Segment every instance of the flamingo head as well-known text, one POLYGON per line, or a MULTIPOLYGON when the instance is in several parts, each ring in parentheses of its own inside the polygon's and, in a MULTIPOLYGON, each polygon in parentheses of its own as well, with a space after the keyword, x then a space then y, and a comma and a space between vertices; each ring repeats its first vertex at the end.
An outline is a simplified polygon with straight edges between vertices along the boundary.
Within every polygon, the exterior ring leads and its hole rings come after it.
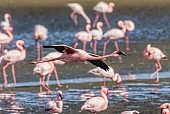
POLYGON ((117 85, 116 83, 116 87, 119 87, 121 85, 122 81, 120 74, 116 73, 112 79, 112 81, 116 81, 117 85))
POLYGON ((161 114, 169 114, 170 112, 168 109, 162 109, 161 112, 161 114))
POLYGON ((57 94, 58 100, 62 100, 63 99, 62 92, 63 91, 57 91, 57 94))
POLYGON ((115 3, 111 2, 109 4, 110 7, 114 8, 115 7, 115 3))
POLYGON ((9 13, 5 13, 7 14, 4 14, 4 18, 9 20, 10 21, 12 19, 10 14, 9 13))
POLYGON ((97 25, 98 26, 101 28, 103 28, 103 22, 98 22, 97 25))
POLYGON ((123 55, 126 56, 126 55, 123 51, 119 50, 120 51, 114 51, 112 54, 115 56, 123 55))
POLYGON ((108 88, 105 87, 101 89, 100 94, 104 93, 108 98, 108 88))

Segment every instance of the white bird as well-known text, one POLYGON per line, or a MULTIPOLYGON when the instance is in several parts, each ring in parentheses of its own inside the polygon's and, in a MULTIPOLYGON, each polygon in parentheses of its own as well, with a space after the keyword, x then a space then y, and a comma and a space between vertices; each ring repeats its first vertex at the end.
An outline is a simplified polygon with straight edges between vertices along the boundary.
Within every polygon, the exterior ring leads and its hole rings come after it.
POLYGON ((47 37, 48 33, 48 30, 45 26, 41 25, 35 25, 34 30, 34 37, 37 44, 36 43, 37 47, 37 60, 40 60, 41 56, 40 58, 40 50, 41 52, 42 57, 44 57, 44 51, 42 45, 41 47, 42 43, 42 41, 43 43, 45 39, 46 40, 48 36, 47 37))
POLYGON ((113 81, 116 81, 117 84, 116 87, 119 87, 122 81, 122 80, 119 74, 114 72, 113 68, 109 66, 109 67, 108 71, 106 71, 102 69, 99 67, 97 67, 88 71, 88 73, 92 73, 93 74, 96 76, 103 77, 104 82, 104 86, 106 86, 105 82, 105 78, 109 78, 113 81))
POLYGON ((54 99, 48 102, 45 107, 45 111, 53 114, 56 113, 54 114, 58 114, 62 113, 63 105, 63 100, 62 91, 57 91, 57 99, 54 99))
POLYGON ((104 33, 103 37, 107 38, 107 40, 104 44, 103 53, 104 56, 105 54, 107 44, 111 41, 109 40, 114 40, 115 46, 117 51, 118 50, 119 50, 118 44, 116 40, 122 38, 124 38, 126 30, 126 28, 123 21, 121 20, 118 21, 118 25, 120 28, 121 29, 117 28, 113 28, 104 33))
POLYGON ((5 30, 10 30, 11 33, 13 31, 13 27, 12 29, 10 22, 11 20, 11 15, 9 13, 5 13, 4 16, 4 21, 1 21, 0 25, 2 30, 7 31, 5 30))
MULTIPOLYGON (((93 29, 91 30, 92 38, 93 42, 94 41, 93 51, 95 55, 97 53, 96 49, 97 45, 97 41, 100 41, 102 39, 103 33, 102 26, 103 28, 103 23, 102 22, 98 22, 97 25, 97 29, 93 29)), ((93 45, 93 44, 92 43, 92 45, 93 45)), ((92 47, 92 46, 91 45, 91 47, 92 47)))
POLYGON ((90 19, 86 14, 82 6, 78 3, 68 3, 67 6, 71 8, 73 11, 70 15, 70 16, 73 20, 76 26, 77 24, 78 26, 77 15, 78 14, 79 14, 83 16, 86 21, 87 24, 90 24, 91 23, 90 19))
POLYGON ((111 28, 111 26, 107 18, 106 13, 111 13, 112 12, 114 7, 115 7, 115 4, 112 2, 108 3, 101 1, 97 3, 93 8, 93 10, 97 11, 96 12, 96 15, 93 25, 94 28, 99 18, 99 13, 103 13, 103 17, 108 27, 111 28))
POLYGON ((135 28, 135 23, 131 20, 124 20, 124 22, 126 29, 125 37, 126 39, 126 50, 127 50, 131 49, 129 47, 129 32, 133 31, 135 28))
POLYGON ((78 44, 79 40, 81 42, 83 42, 83 50, 86 50, 86 43, 91 41, 92 39, 92 35, 90 29, 91 29, 91 25, 89 24, 87 24, 86 27, 86 31, 81 31, 75 34, 75 36, 77 39, 76 43, 74 44, 74 48, 76 48, 78 44))

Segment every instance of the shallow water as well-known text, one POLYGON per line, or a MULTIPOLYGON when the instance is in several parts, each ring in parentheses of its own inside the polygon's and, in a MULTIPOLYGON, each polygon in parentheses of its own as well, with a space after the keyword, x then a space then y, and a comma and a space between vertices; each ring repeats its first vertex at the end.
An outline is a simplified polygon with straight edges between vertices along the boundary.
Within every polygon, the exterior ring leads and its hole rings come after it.
MULTIPOLYGON (((37 114, 44 113, 44 106, 47 101, 55 97, 56 92, 58 89, 63 91, 64 99, 64 106, 63 113, 67 114, 80 113, 79 111, 85 100, 80 98, 81 93, 88 92, 92 92, 95 96, 99 96, 99 92, 103 83, 101 78, 97 78, 87 73, 87 71, 95 67, 89 63, 90 64, 78 63, 68 63, 62 66, 56 66, 59 75, 60 83, 64 85, 60 89, 56 85, 55 77, 51 75, 50 88, 55 93, 52 95, 45 95, 41 97, 38 96, 39 88, 39 76, 31 74, 34 67, 34 65, 27 64, 32 60, 36 60, 36 48, 33 36, 33 29, 36 24, 42 24, 48 28, 49 35, 45 43, 46 45, 63 43, 68 45, 73 46, 76 40, 74 37, 75 33, 85 29, 85 20, 80 15, 78 18, 80 25, 76 27, 74 26, 72 21, 69 16, 71 10, 66 5, 67 1, 58 2, 53 0, 48 0, 48 2, 37 1, 31 2, 25 0, 15 3, 11 0, 7 1, 2 0, 1 3, 0 16, 2 17, 5 12, 10 12, 12 15, 12 25, 14 28, 14 39, 9 46, 6 46, 7 49, 11 49, 16 46, 14 45, 17 39, 22 39, 26 42, 27 56, 26 60, 21 62, 16 63, 16 67, 17 83, 16 87, 13 87, 10 67, 7 69, 8 79, 9 82, 8 87, 4 88, 1 85, 0 96, 0 113, 7 114, 21 113, 24 114, 37 114)), ((126 1, 120 0, 114 2, 118 4, 114 12, 108 16, 110 22, 113 27, 117 27, 117 21, 121 19, 130 19, 134 21, 136 26, 135 30, 130 35, 130 51, 125 51, 125 40, 123 39, 118 41, 121 50, 124 50, 127 56, 123 57, 123 61, 121 62, 116 58, 111 58, 106 60, 108 64, 114 68, 116 72, 120 73, 123 79, 123 82, 120 88, 115 88, 115 83, 112 83, 108 78, 107 82, 107 86, 109 89, 109 106, 107 110, 101 113, 104 114, 110 114, 112 113, 117 114, 125 110, 139 110, 143 114, 156 114, 160 113, 159 106, 165 102, 169 102, 170 86, 169 81, 170 61, 161 61, 163 69, 161 70, 160 77, 160 83, 155 83, 155 79, 150 80, 150 75, 155 69, 153 61, 149 61, 143 58, 143 50, 148 43, 160 48, 169 56, 170 31, 170 2, 166 0, 163 2, 159 0, 154 1, 150 0, 142 0, 140 4, 133 0, 128 0, 126 1)), ((88 15, 93 21, 95 12, 90 9, 98 2, 95 1, 91 2, 81 1, 88 15)), ((102 54, 103 44, 107 39, 104 39, 98 43, 98 54, 102 54)), ((110 42, 107 48, 107 53, 111 53, 115 48, 112 42, 110 42)), ((87 52, 92 52, 88 43, 87 48, 87 52)), ((45 53, 56 50, 45 49, 45 53)), ((107 30, 106 23, 104 26, 104 32, 107 30)), ((82 43, 77 47, 82 48, 82 43)), ((82 114, 86 114, 88 112, 83 111, 82 114)), ((99 21, 103 21, 101 17, 99 21)), ((1 84, 4 80, 0 80, 1 84)), ((76 0, 72 2, 77 2, 76 0)))

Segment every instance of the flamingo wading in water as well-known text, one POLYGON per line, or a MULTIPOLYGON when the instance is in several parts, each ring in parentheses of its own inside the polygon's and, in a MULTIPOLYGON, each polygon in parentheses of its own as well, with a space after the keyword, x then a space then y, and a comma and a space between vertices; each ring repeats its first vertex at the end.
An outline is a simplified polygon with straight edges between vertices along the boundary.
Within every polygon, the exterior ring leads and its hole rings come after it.
POLYGON ((4 55, 0 57, 0 63, 3 59, 4 61, 5 59, 6 63, 3 67, 3 71, 4 85, 8 84, 7 83, 7 78, 6 69, 11 63, 12 65, 12 72, 14 83, 16 86, 16 81, 15 70, 14 66, 15 62, 19 61, 23 61, 26 57, 26 53, 25 44, 23 40, 17 40, 16 43, 16 47, 19 49, 17 50, 18 49, 12 50, 7 51, 6 49, 4 55))
POLYGON ((135 25, 133 21, 131 20, 124 20, 124 22, 126 29, 125 37, 126 39, 126 50, 130 50, 129 45, 129 32, 133 31, 135 29, 135 25))
POLYGON ((102 22, 98 22, 97 25, 97 29, 93 29, 91 30, 92 38, 92 39, 94 42, 93 51, 95 55, 97 53, 96 49, 97 45, 97 41, 101 40, 103 35, 103 29, 102 31, 103 23, 102 22))
POLYGON ((156 82, 159 82, 159 73, 158 73, 162 68, 161 63, 160 65, 160 60, 167 60, 168 59, 166 55, 159 49, 155 47, 152 47, 149 43, 146 48, 143 52, 143 53, 146 59, 147 58, 149 60, 154 60, 155 62, 156 71, 152 74, 151 73, 151 78, 156 74, 157 75, 157 79, 156 82))
POLYGON ((40 60, 41 56, 40 58, 41 54, 43 58, 44 56, 44 52, 42 46, 43 41, 46 40, 48 34, 48 30, 45 26, 41 25, 35 25, 34 30, 34 37, 36 42, 37 48, 37 60, 40 60))
POLYGON ((31 64, 35 64, 43 62, 53 61, 56 60, 60 60, 66 62, 76 62, 80 61, 83 62, 88 61, 92 63, 93 65, 97 65, 96 66, 101 68, 107 71, 109 68, 105 61, 102 59, 109 57, 118 57, 120 55, 124 55, 125 57, 125 53, 122 51, 116 51, 110 54, 104 56, 94 55, 96 54, 87 53, 86 51, 79 49, 75 49, 69 46, 62 44, 60 45, 55 45, 45 46, 45 45, 42 47, 47 48, 53 48, 62 53, 64 53, 60 57, 49 60, 43 61, 34 61, 29 63, 31 64))
POLYGON ((62 91, 57 91, 57 99, 54 99, 48 102, 45 107, 45 111, 50 113, 54 113, 57 114, 55 113, 59 114, 62 113, 63 105, 63 100, 62 91))
POLYGON ((118 73, 114 73, 114 72, 113 68, 109 66, 109 70, 107 71, 104 70, 99 67, 89 70, 88 73, 91 73, 97 76, 102 77, 103 77, 104 81, 104 88, 106 86, 105 79, 105 78, 109 78, 113 80, 111 81, 116 81, 117 84, 116 87, 119 87, 122 81, 122 80, 119 74, 118 73))
POLYGON ((86 27, 86 31, 81 31, 75 34, 76 39, 77 37, 77 41, 74 45, 74 48, 76 48, 78 44, 79 41, 83 42, 83 50, 86 50, 86 42, 90 42, 92 39, 92 35, 90 29, 91 29, 91 25, 89 24, 87 24, 86 27))
POLYGON ((113 28, 109 30, 105 33, 104 33, 103 37, 104 37, 108 38, 106 42, 104 44, 103 51, 103 55, 105 55, 106 49, 107 44, 111 41, 109 40, 114 40, 115 45, 117 52, 119 49, 118 44, 116 40, 124 37, 125 36, 126 28, 122 20, 119 20, 118 22, 118 26, 122 29, 114 28, 113 28))
POLYGON ((81 111, 84 110, 86 110, 95 114, 98 112, 100 112, 106 110, 108 107, 108 89, 106 88, 102 88, 100 91, 100 95, 102 96, 97 97, 93 97, 87 100, 83 106, 81 107, 81 111))
POLYGON ((86 14, 82 6, 78 3, 68 3, 67 6, 69 7, 73 10, 71 14, 70 15, 70 16, 73 20, 75 25, 77 26, 78 24, 77 18, 77 14, 79 14, 83 16, 86 21, 87 24, 90 24, 91 23, 90 19, 86 14))
POLYGON ((115 7, 115 4, 112 2, 111 2, 107 4, 106 2, 100 1, 100 2, 96 4, 93 8, 93 11, 94 9, 96 11, 96 15, 93 25, 94 28, 99 18, 99 13, 103 13, 103 17, 109 29, 110 27, 111 29, 111 26, 107 18, 106 13, 111 13, 112 12, 114 7, 115 7))

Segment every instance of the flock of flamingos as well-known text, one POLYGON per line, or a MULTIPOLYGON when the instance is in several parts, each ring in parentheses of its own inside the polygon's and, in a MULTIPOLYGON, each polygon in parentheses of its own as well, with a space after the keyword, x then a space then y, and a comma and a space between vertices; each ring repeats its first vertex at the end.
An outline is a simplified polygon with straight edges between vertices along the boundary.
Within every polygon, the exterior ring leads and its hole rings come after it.
MULTIPOLYGON (((103 77, 104 81, 104 86, 100 92, 101 96, 89 98, 81 108, 81 110, 86 110, 95 114, 98 112, 106 110, 108 106, 108 94, 109 90, 106 87, 105 78, 109 78, 113 81, 116 81, 117 85, 115 86, 119 87, 122 81, 121 77, 118 73, 114 73, 114 70, 105 62, 105 58, 110 57, 117 57, 121 60, 122 58, 119 56, 121 55, 125 56, 126 55, 123 51, 119 50, 117 40, 121 38, 126 38, 126 50, 130 50, 129 45, 129 33, 135 29, 135 25, 133 21, 130 20, 118 21, 118 28, 112 28, 107 18, 106 14, 112 12, 115 6, 113 2, 108 3, 101 1, 92 8, 96 11, 96 17, 92 25, 92 27, 96 27, 97 29, 91 29, 91 21, 89 17, 88 17, 80 4, 76 3, 68 3, 67 6, 71 8, 73 13, 69 14, 73 21, 76 26, 78 25, 77 14, 82 15, 86 21, 86 31, 81 31, 75 34, 75 38, 77 38, 77 42, 74 43, 74 48, 63 44, 59 45, 43 45, 43 41, 48 37, 48 29, 42 25, 35 25, 34 32, 34 37, 37 44, 37 61, 29 62, 36 65, 32 73, 40 75, 40 93, 42 93, 42 88, 47 89, 48 93, 52 94, 48 84, 52 72, 54 72, 59 87, 63 85, 60 85, 56 69, 55 68, 55 64, 62 65, 67 62, 76 62, 80 61, 85 63, 89 62, 98 67, 88 72, 98 76, 103 77), (97 55, 97 41, 103 40, 101 38, 107 38, 107 40, 104 44, 103 51, 103 55, 101 56, 97 55), (114 41, 116 49, 113 53, 105 55, 106 47, 110 40, 114 41), (103 22, 98 22, 100 14, 103 14, 103 18, 109 30, 104 33, 102 29, 103 25, 103 22), (56 52, 51 52, 45 56, 44 55, 43 48, 53 48, 57 50, 56 52), (90 41, 90 46, 93 50, 94 53, 90 53, 86 52, 86 43, 90 41), (83 49, 76 49, 79 42, 83 42, 83 49), (46 85, 44 80, 46 75, 48 75, 47 78, 46 85)), ((13 28, 10 24, 11 15, 7 13, 4 16, 4 21, 1 22, 0 43, 1 53, 0 60, 1 64, 3 62, 2 70, 4 82, 4 86, 6 86, 8 82, 7 79, 6 68, 10 65, 12 65, 12 72, 14 84, 16 85, 16 79, 14 66, 15 62, 19 61, 23 61, 26 57, 26 51, 23 40, 16 41, 16 45, 17 49, 9 50, 4 49, 3 46, 5 44, 9 44, 13 39, 13 32, 12 34, 13 28)), ((167 60, 166 55, 159 49, 148 44, 146 48, 143 53, 146 58, 150 60, 154 60, 155 62, 156 71, 151 75, 151 79, 155 75, 157 75, 157 79, 156 82, 159 82, 159 76, 158 72, 162 69, 160 62, 160 60, 167 60)), ((52 113, 61 113, 63 105, 62 96, 62 91, 57 91, 57 99, 49 101, 45 107, 45 111, 52 113)), ((170 114, 170 103, 165 103, 160 106, 161 114, 170 114)), ((125 111, 120 114, 138 114, 139 112, 135 110, 131 111, 125 111)))

